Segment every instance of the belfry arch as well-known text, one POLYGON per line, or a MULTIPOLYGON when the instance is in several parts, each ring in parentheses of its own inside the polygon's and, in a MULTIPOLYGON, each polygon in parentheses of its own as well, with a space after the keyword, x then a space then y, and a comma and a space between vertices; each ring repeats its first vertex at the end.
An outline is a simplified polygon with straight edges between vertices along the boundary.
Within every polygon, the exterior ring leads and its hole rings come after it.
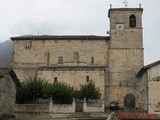
POLYGON ((130 27, 136 27, 136 19, 135 15, 130 15, 129 21, 130 25, 130 27))

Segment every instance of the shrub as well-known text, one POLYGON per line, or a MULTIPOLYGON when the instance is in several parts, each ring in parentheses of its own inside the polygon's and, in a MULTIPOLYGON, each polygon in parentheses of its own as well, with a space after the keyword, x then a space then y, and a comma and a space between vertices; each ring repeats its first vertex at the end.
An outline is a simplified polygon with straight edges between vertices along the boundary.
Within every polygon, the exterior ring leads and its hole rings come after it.
POLYGON ((95 87, 95 82, 94 84, 91 80, 89 83, 80 86, 80 90, 76 90, 72 87, 64 83, 59 82, 53 83, 52 84, 45 81, 39 78, 33 77, 35 78, 30 78, 24 82, 22 83, 22 87, 19 87, 17 90, 17 103, 33 103, 33 104, 37 103, 38 98, 48 98, 52 97, 52 98, 54 101, 54 103, 63 104, 67 104, 72 103, 73 98, 82 99, 86 98, 87 100, 90 99, 99 99, 101 95, 99 89, 95 87))
POLYGON ((99 88, 96 88, 95 83, 92 81, 90 81, 90 82, 84 85, 82 85, 80 86, 79 95, 80 99, 82 99, 86 98, 87 100, 90 99, 99 99, 101 95, 99 88))

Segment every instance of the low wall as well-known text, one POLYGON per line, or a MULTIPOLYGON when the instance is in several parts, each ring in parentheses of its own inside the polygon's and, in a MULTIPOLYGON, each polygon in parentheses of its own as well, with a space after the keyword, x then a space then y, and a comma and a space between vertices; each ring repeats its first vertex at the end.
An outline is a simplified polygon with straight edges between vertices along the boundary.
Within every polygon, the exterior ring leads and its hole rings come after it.
POLYGON ((16 104, 15 107, 15 114, 16 118, 49 118, 49 113, 48 115, 49 111, 49 104, 16 104))
MULTIPOLYGON (((76 106, 75 99, 73 99, 73 103, 71 104, 53 104, 52 100, 49 100, 48 103, 38 104, 16 104, 15 107, 15 114, 17 118, 37 118, 48 118, 67 117, 72 114, 75 113, 76 109, 76 106)), ((87 99, 84 99, 83 106, 83 112, 88 113, 104 112, 105 108, 104 106, 104 102, 101 101, 99 102, 96 101, 87 103, 86 100, 87 99)))
POLYGON ((87 104, 85 97, 84 99, 83 108, 83 112, 88 113, 100 112, 104 112, 105 111, 105 107, 104 102, 99 102, 91 103, 91 105, 87 104))
POLYGON ((75 109, 76 105, 75 104, 75 99, 73 99, 73 103, 71 104, 53 104, 53 102, 51 102, 49 103, 50 109, 49 111, 55 113, 75 113, 75 109))
POLYGON ((34 117, 39 118, 37 117, 43 118, 41 117, 46 118, 53 116, 52 114, 58 114, 57 116, 61 117, 65 117, 65 113, 67 116, 67 112, 68 114, 73 113, 75 113, 75 101, 74 99, 72 104, 53 104, 52 100, 50 100, 49 103, 43 104, 16 104, 15 107, 15 113, 17 118, 21 118, 34 117))
POLYGON ((16 104, 15 107, 15 112, 18 113, 22 113, 20 112, 25 113, 40 113, 49 112, 49 104, 16 104))

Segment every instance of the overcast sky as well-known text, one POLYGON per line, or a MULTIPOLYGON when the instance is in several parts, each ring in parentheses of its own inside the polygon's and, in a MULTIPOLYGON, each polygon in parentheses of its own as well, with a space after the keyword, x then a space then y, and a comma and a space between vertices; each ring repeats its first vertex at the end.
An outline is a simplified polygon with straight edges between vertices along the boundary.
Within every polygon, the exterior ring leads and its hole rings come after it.
MULTIPOLYGON (((109 30, 108 10, 111 3, 113 8, 124 8, 123 0, 0 0, 0 42, 11 39, 9 38, 11 37, 25 35, 29 34, 38 35, 85 35, 83 34, 92 35, 107 35, 107 30, 109 30)), ((128 0, 128 7, 139 7, 140 2, 143 9, 144 7, 143 18, 143 28, 144 54, 145 64, 151 63, 155 61, 160 60, 160 12, 160 0, 128 0)))

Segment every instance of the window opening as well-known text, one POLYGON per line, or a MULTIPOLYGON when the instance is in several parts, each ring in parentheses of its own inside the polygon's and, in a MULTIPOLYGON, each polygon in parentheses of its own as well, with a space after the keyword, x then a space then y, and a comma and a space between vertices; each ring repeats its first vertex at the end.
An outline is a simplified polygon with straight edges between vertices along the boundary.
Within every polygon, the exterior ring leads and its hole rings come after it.
POLYGON ((130 18, 130 27, 136 27, 136 19, 135 15, 131 15, 130 18))
POLYGON ((32 45, 32 41, 26 41, 25 44, 25 49, 29 50, 30 48, 31 50, 32 45))
POLYGON ((89 76, 86 76, 86 82, 89 82, 89 76))
POLYGON ((63 57, 61 55, 58 59, 58 63, 61 64, 63 64, 63 57))
POLYGON ((78 62, 77 63, 79 62, 79 55, 78 51, 74 51, 74 62, 78 62))
POLYGON ((92 55, 91 59, 91 63, 94 63, 94 57, 92 55))
POLYGON ((58 82, 58 78, 56 77, 54 77, 54 83, 57 83, 58 82))

